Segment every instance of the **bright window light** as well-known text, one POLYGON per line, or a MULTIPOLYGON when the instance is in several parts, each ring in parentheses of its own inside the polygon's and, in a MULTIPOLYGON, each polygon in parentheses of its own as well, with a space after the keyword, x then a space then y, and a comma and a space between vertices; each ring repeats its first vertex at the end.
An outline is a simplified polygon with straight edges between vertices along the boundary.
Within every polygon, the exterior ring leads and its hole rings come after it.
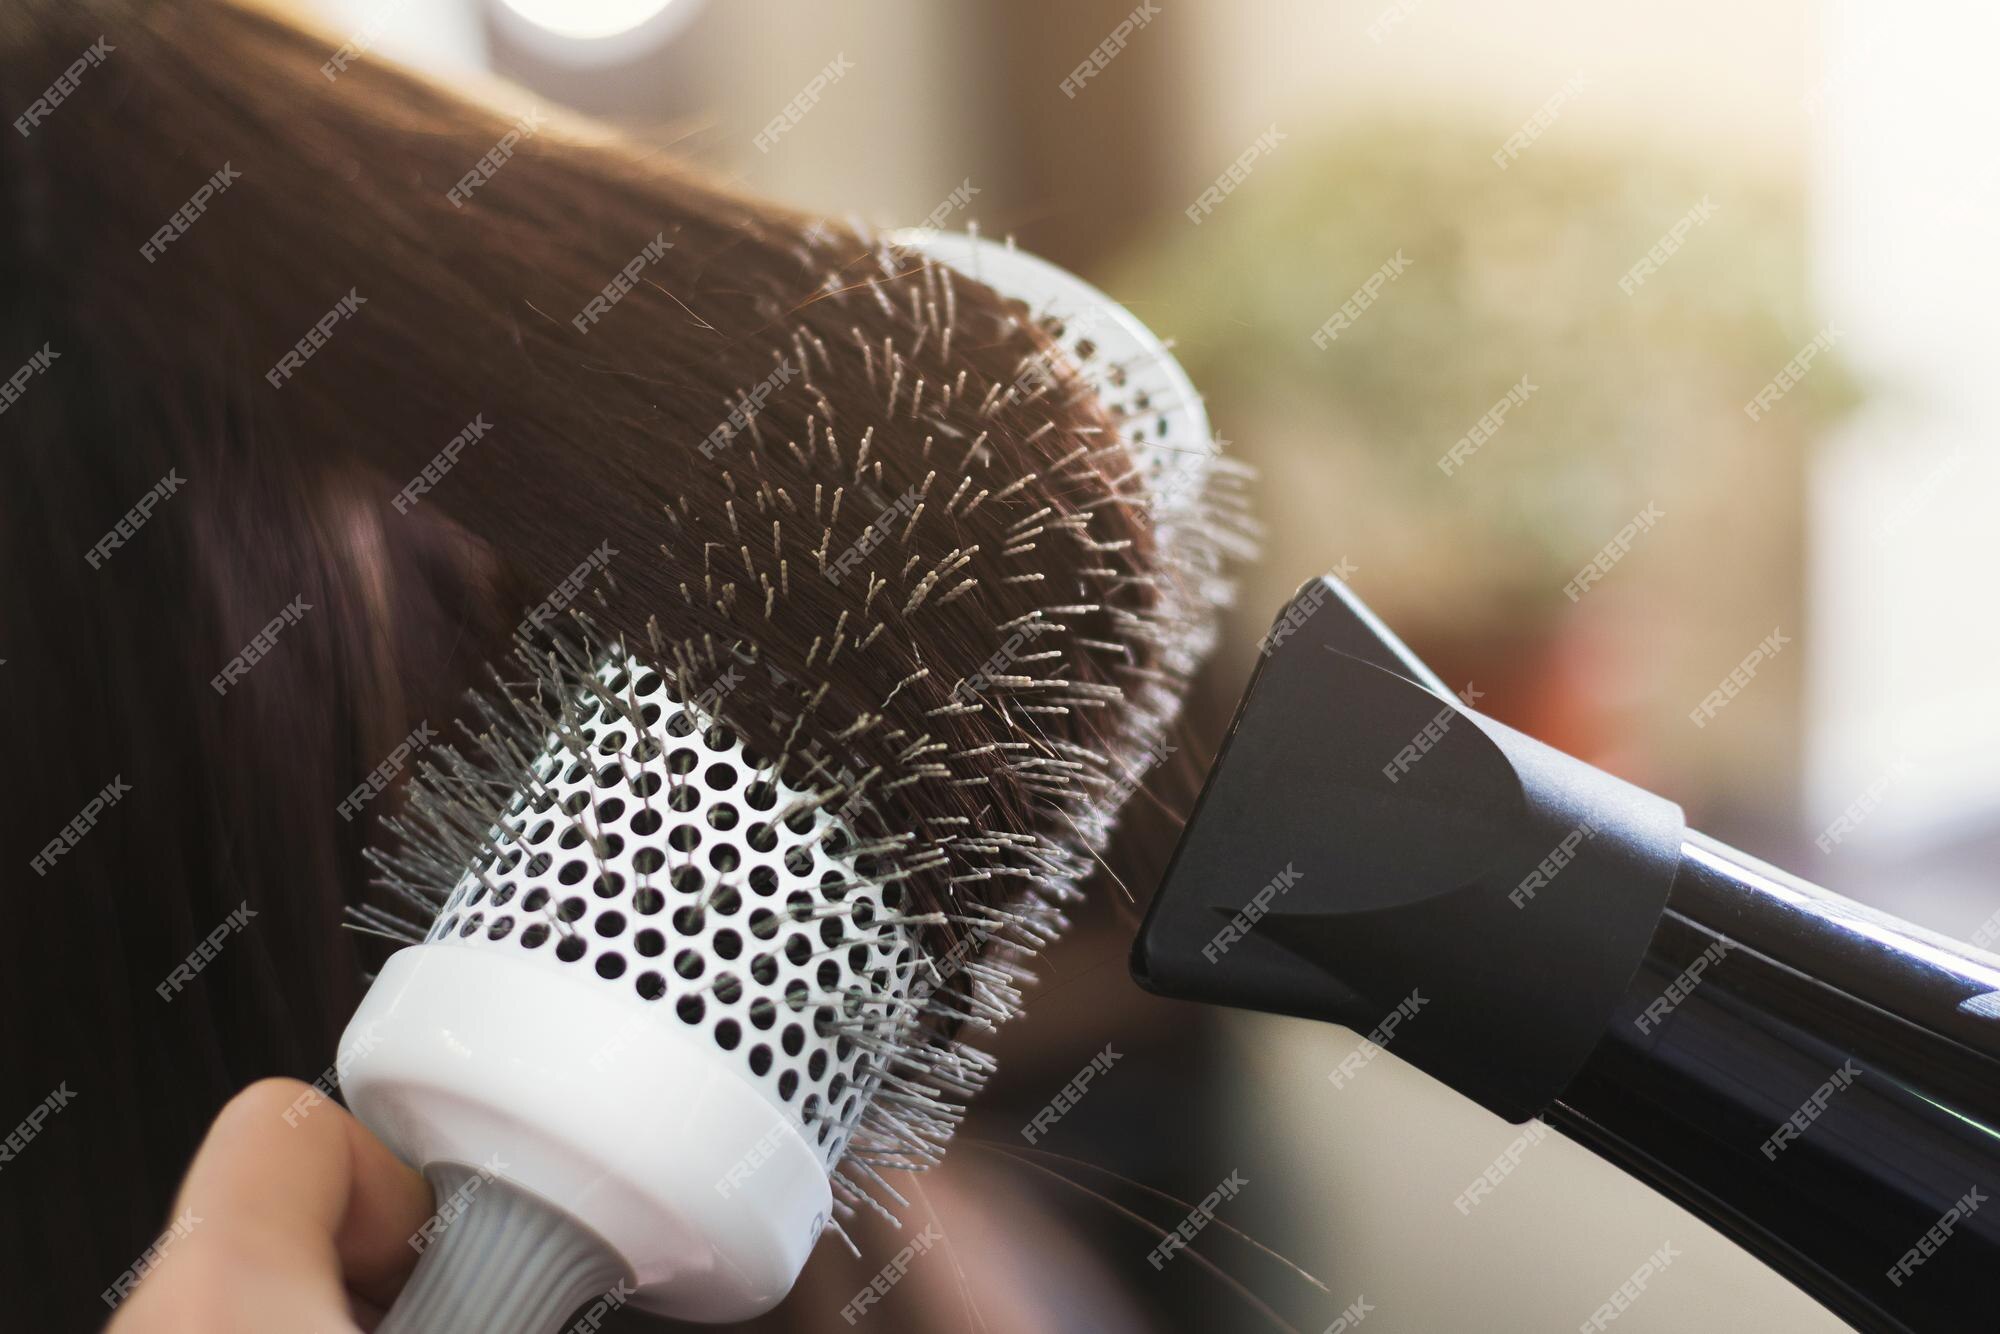
POLYGON ((502 0, 505 6, 534 26, 556 36, 577 40, 595 40, 615 37, 637 28, 665 10, 674 0, 502 0))

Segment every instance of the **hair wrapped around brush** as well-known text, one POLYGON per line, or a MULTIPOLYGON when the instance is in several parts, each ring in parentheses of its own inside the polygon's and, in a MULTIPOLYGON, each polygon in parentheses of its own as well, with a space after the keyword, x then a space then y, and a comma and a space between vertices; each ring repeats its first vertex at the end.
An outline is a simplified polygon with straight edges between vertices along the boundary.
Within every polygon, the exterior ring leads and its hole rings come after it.
MULTIPOLYGON (((114 773, 132 788, 108 835, 58 862, 23 910, 21 941, 96 939, 104 968, 58 968, 33 952, 0 983, 15 1012, 56 1016, 27 1036, 23 1077, 91 1086, 74 1117, 96 1143, 88 1164, 39 1157, 89 1187, 99 1247, 21 1237, 17 1255, 125 1257, 144 1239, 188 1150, 227 1091, 256 1073, 318 1074, 357 989, 350 938, 326 929, 369 878, 362 852, 378 841, 391 892, 358 910, 376 930, 415 935, 503 813, 523 750, 576 735, 564 721, 614 651, 702 699, 810 806, 837 813, 874 877, 899 887, 933 977, 908 1078, 967 1091, 983 1067, 956 1047, 961 1030, 1014 1012, 1023 954, 1049 937, 1174 713, 1234 511, 1162 551, 1117 423, 1021 305, 861 230, 757 204, 528 102, 493 111, 368 60, 327 72, 331 43, 230 5, 20 0, 0 16, 0 95, 26 108, 86 50, 105 48, 58 108, 0 141, 0 331, 10 366, 45 346, 56 358, 6 412, 0 537, 10 569, 47 572, 5 581, 9 733, 37 769, 9 773, 17 866, 114 773), (163 974, 240 901, 259 915, 230 969, 170 1008, 128 979, 163 974), (432 727, 441 735, 409 800, 382 758, 432 727), (166 478, 158 509, 100 563, 80 559, 166 478), (376 826, 402 808, 401 836, 376 826)), ((949 1128, 949 1115, 922 1126, 902 1157, 922 1162, 949 1128)))

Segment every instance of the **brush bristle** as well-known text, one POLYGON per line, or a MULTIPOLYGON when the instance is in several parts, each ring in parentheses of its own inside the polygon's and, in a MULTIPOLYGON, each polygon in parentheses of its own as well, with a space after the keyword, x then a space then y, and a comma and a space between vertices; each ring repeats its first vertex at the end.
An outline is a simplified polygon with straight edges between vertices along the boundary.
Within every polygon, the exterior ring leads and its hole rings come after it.
MULTIPOLYGON (((620 562, 659 560, 681 605, 649 609, 644 635, 609 633, 581 612, 523 629, 512 663, 461 726, 467 745, 435 747, 373 859, 393 897, 358 914, 368 928, 418 942, 467 875, 519 850, 519 801, 542 790, 550 748, 590 760, 581 718, 594 708, 657 732, 604 684, 606 663, 659 674, 746 740, 760 781, 798 793, 771 821, 802 817, 838 843, 868 883, 899 888, 897 922, 917 944, 915 973, 874 994, 826 997, 837 1004, 901 1007, 896 1039, 867 1055, 869 1096, 835 1179, 844 1206, 903 1202, 881 1173, 932 1165, 992 1063, 969 1039, 1019 1013, 1033 955, 1054 939, 1110 836, 1118 810, 1164 753, 1189 676, 1213 642, 1213 612, 1229 595, 1224 561, 1248 540, 1237 472, 1225 461, 1204 471, 1206 490, 1170 525, 1153 522, 1156 501, 1115 417, 1092 388, 1119 367, 1077 367, 1027 309, 905 250, 869 245, 832 275, 814 298, 771 314, 774 378, 725 399, 730 429, 703 441, 671 441, 702 482, 662 502, 659 553, 621 553, 620 562), (874 411, 837 410, 816 382, 873 385, 874 411)), ((801 243, 801 261, 822 269, 847 234, 813 231, 801 243)), ((607 577, 597 592, 604 609, 617 608, 618 584, 607 577)), ((598 832, 566 812, 595 852, 598 832)))

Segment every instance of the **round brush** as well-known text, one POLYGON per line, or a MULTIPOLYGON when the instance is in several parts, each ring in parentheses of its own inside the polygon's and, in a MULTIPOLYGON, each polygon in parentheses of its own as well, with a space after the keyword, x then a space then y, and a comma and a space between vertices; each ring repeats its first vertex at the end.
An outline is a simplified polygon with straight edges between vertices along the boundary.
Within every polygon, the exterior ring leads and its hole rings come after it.
MULTIPOLYGON (((422 1257, 383 1331, 546 1331, 594 1296, 696 1321, 737 1321, 768 1309, 787 1293, 820 1235, 857 1207, 890 1211, 902 1202, 886 1174, 934 1164, 991 1061, 967 1040, 1017 1013, 1027 957, 1053 937, 1127 795, 1160 754, 1188 674, 1212 641, 1224 559, 1243 528, 1199 401, 1164 346, 1112 301, 1053 266, 979 238, 903 233, 878 251, 881 275, 910 279, 912 341, 851 349, 884 396, 877 422, 813 420, 796 440, 744 415, 717 462, 736 496, 719 516, 666 505, 669 538, 699 549, 706 578, 635 637, 604 633, 584 614, 529 628, 517 645, 518 677, 477 698, 479 721, 414 780, 389 844, 372 855, 394 900, 357 911, 361 926, 414 942, 388 959, 342 1038, 344 1089, 353 1113, 435 1185, 439 1210, 414 1239, 422 1257), (1006 295, 1034 353, 1007 384, 925 377, 926 358, 949 358, 956 287, 970 277, 1006 295), (1025 471, 1007 437, 1033 439, 1036 404, 1093 395, 1107 427, 1046 467, 1025 471), (972 394, 997 426, 992 438, 940 438, 931 404, 972 394), (922 482, 897 491, 880 463, 887 450, 921 451, 922 482), (744 630, 810 616, 802 655, 744 630), (749 699, 787 701, 782 716, 742 717, 749 699), (1049 577, 1051 543, 1069 564, 1049 577)), ((805 383, 831 353, 808 339, 794 348, 805 383)))

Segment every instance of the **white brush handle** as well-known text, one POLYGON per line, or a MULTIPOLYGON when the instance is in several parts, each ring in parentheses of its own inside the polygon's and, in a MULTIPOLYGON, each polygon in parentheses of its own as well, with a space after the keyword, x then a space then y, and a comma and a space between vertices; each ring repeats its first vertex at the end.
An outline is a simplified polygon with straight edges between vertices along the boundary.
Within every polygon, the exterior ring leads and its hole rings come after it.
MULTIPOLYGON (((828 1217, 831 1190, 818 1157, 792 1124, 739 1073, 740 1059, 670 1016, 550 960, 433 944, 404 949, 388 960, 342 1038, 342 1089, 355 1116, 406 1162, 424 1171, 438 1187, 441 1210, 423 1234, 471 1259, 425 1258, 414 1281, 431 1285, 426 1268, 479 1261, 496 1242, 461 1239, 528 1225, 516 1215, 529 1205, 609 1249, 633 1280, 635 1307, 685 1320, 719 1322, 749 1319, 776 1304, 790 1288, 828 1217), (514 1201, 514 1213, 487 1204, 489 1198, 514 1201)), ((487 1283, 530 1305, 513 1276, 488 1275, 459 1296, 483 1311, 487 1283)), ((553 1221, 506 1243, 510 1248, 557 1229, 553 1221)), ((441 1330, 488 1328, 476 1322, 435 1325, 441 1330)), ((558 1294, 571 1310, 588 1292, 558 1294)), ((432 1327, 406 1323, 390 1333, 432 1327)))
POLYGON ((412 1277, 378 1328, 376 1334, 554 1334, 577 1308, 598 1297, 621 1303, 630 1289, 630 1272, 607 1243, 559 1209, 504 1181, 463 1165, 439 1163, 425 1172, 451 1217, 440 1216, 412 1277))

